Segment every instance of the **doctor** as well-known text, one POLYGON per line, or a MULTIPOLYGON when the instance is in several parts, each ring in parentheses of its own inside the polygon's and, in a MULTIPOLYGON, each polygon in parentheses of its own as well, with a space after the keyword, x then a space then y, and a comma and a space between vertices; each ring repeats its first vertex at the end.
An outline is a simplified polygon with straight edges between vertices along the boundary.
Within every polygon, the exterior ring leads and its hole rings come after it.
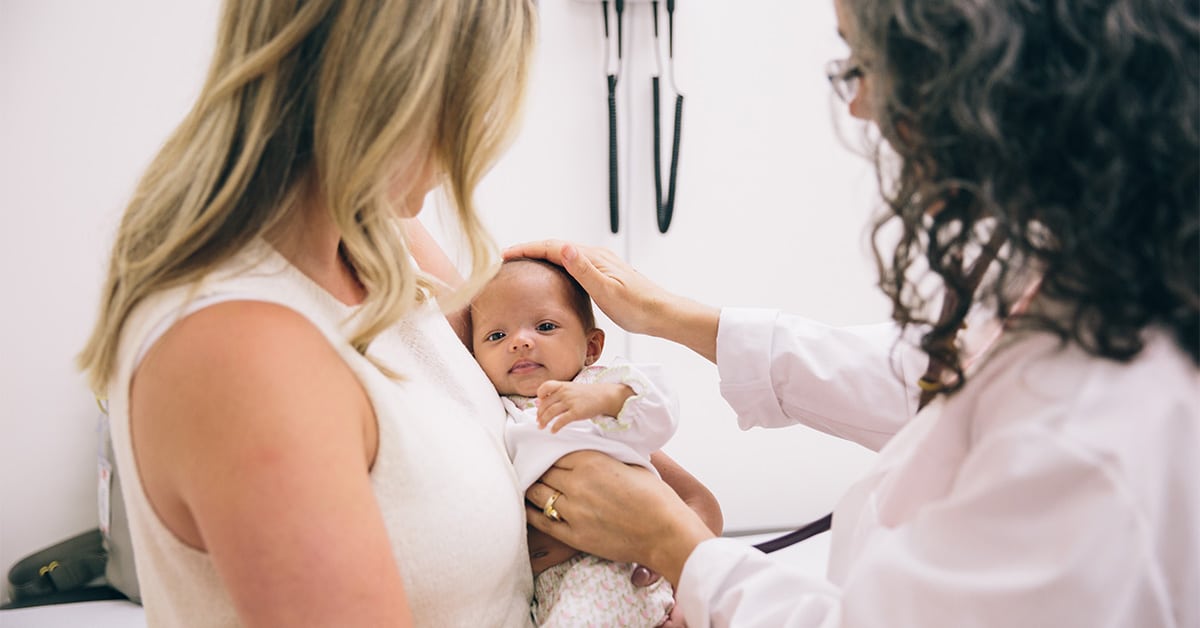
MULTIPOLYGON (((855 116, 872 119, 899 160, 878 225, 900 234, 898 245, 876 244, 883 290, 893 301, 894 326, 840 330, 774 311, 712 308, 666 292, 605 250, 552 241, 515 246, 509 256, 541 256, 564 265, 622 328, 681 342, 717 364, 723 392, 744 428, 806 425, 879 449, 878 467, 848 492, 835 511, 828 579, 805 578, 739 542, 716 538, 673 492, 645 472, 584 451, 564 458, 527 492, 529 523, 586 552, 651 566, 677 586, 679 606, 691 626, 1031 627, 1200 627, 1200 279, 1200 191, 1200 73, 1194 11, 1183 3, 1114 1, 1041 3, 1013 0, 839 0, 836 12, 851 58, 832 65, 831 80, 855 116), (934 277, 944 286, 942 316, 931 316, 912 283, 934 277), (553 495, 558 521, 541 512, 553 495), (970 268, 989 270, 975 287, 970 268)), ((774 478, 779 500, 802 490, 808 478, 774 478)))

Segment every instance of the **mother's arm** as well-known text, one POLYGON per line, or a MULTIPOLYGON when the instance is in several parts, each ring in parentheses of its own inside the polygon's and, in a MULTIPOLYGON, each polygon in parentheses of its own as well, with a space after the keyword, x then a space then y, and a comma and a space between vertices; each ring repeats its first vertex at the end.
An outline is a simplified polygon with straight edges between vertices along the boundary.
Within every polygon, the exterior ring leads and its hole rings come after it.
POLYGON ((723 514, 718 501, 708 488, 676 462, 662 451, 651 453, 651 462, 661 475, 664 482, 671 487, 683 502, 688 505, 714 534, 719 535, 723 532, 723 514))
MULTIPOLYGON (((443 283, 448 290, 452 291, 460 287, 464 281, 460 271, 418 218, 405 218, 400 220, 408 243, 410 253, 421 270, 443 283)), ((470 327, 469 308, 463 308, 446 314, 447 320, 461 340, 469 347, 470 343, 469 334, 470 327)))
POLYGON ((210 306, 179 321, 148 351, 130 386, 130 429, 138 469, 148 501, 165 527, 184 544, 207 555, 236 608, 241 623, 248 626, 351 625, 410 626, 412 621, 399 569, 369 475, 378 443, 374 412, 360 383, 323 334, 304 317, 279 305, 252 301, 234 301, 210 306))

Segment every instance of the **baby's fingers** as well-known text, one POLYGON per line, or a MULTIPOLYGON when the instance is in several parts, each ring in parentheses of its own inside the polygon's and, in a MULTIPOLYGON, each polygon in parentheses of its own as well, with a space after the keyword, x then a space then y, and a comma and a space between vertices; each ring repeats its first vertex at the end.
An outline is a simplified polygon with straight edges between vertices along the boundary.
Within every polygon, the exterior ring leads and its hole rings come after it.
POLYGON ((576 413, 571 411, 567 411, 555 417, 551 425, 551 433, 557 433, 566 426, 573 422, 581 420, 585 418, 580 416, 576 413))
POLYGON ((540 428, 544 428, 548 426, 552 420, 567 410, 567 408, 562 402, 555 399, 542 399, 538 407, 537 420, 540 428))
POLYGON ((555 380, 548 380, 539 385, 537 392, 537 397, 540 399, 545 400, 553 395, 566 386, 566 382, 555 380))

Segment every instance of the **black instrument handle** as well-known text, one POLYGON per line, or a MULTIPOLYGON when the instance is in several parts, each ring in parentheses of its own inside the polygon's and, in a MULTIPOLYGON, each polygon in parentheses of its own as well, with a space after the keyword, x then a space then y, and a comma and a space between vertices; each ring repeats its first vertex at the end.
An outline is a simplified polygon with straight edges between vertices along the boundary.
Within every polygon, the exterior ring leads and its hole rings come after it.
POLYGON ((669 178, 668 193, 666 202, 659 212, 659 228, 661 233, 666 233, 672 220, 676 197, 676 190, 680 151, 683 107, 684 99, 682 94, 677 94, 675 106, 674 133, 669 178))
POLYGON ((660 77, 654 76, 652 80, 654 172, 655 188, 656 220, 660 233, 666 233, 671 223, 675 203, 681 140, 683 106, 684 98, 680 93, 676 95, 672 150, 667 197, 663 198, 661 144, 662 132, 661 128, 660 77))
POLYGON ((662 221, 663 211, 661 151, 660 90, 660 80, 659 76, 653 76, 652 81, 653 115, 653 124, 654 172, 656 215, 660 232, 664 232, 662 221))
POLYGON ((613 234, 619 233, 619 195, 617 125, 616 90, 617 77, 613 74, 607 75, 608 89, 609 135, 609 207, 610 229, 613 234))

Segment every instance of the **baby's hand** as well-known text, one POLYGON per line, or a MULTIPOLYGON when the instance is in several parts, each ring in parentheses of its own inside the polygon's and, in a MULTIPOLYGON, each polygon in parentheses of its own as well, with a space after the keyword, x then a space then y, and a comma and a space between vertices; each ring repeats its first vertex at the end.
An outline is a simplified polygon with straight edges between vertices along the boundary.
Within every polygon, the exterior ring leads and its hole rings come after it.
POLYGON ((600 415, 616 417, 620 412, 626 400, 635 393, 628 385, 612 383, 582 383, 551 380, 545 382, 538 388, 537 395, 539 400, 537 420, 541 429, 550 426, 552 432, 556 433, 569 423, 584 420, 588 420, 600 415))

